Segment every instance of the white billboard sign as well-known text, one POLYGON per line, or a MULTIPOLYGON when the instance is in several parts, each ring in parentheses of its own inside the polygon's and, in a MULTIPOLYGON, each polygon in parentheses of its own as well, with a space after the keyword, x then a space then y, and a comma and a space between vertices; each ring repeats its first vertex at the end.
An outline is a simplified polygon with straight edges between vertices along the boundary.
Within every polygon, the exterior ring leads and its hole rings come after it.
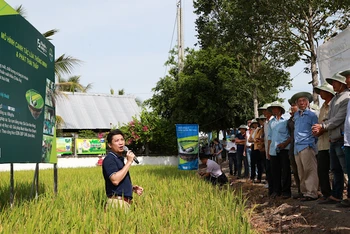
POLYGON ((317 48, 317 59, 319 70, 321 85, 325 80, 325 78, 331 77, 336 73, 340 71, 350 69, 350 26, 346 29, 335 37, 331 39, 317 48))

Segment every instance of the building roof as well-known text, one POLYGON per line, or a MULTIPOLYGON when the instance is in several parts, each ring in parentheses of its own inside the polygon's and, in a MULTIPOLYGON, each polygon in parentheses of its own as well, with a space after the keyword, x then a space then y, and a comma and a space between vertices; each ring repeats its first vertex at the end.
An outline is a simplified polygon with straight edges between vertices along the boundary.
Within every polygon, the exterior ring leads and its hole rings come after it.
POLYGON ((137 104, 134 96, 128 95, 115 95, 103 94, 81 93, 76 92, 74 93, 64 92, 64 94, 56 99, 56 115, 61 116, 64 122, 60 129, 109 129, 113 126, 119 127, 131 121, 133 116, 139 116, 141 109, 137 104))

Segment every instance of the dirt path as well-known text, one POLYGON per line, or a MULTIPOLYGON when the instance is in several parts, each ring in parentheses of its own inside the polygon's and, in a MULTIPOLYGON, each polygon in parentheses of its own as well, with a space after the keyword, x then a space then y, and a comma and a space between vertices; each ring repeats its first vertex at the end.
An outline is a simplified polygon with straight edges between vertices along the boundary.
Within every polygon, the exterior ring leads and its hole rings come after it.
MULTIPOLYGON (((334 205, 321 205, 316 201, 302 202, 296 199, 291 198, 287 199, 278 198, 274 199, 269 198, 267 188, 265 188, 265 184, 257 184, 251 183, 243 179, 238 180, 229 175, 228 162, 223 162, 222 165, 223 172, 228 175, 230 181, 233 181, 231 188, 238 191, 242 190, 243 195, 247 200, 247 206, 254 209, 253 210, 251 221, 252 226, 260 233, 305 233, 310 234, 329 233, 345 233, 350 234, 350 208, 338 208, 334 205)), ((292 194, 296 193, 296 187, 292 186, 292 194)))
POLYGON ((274 199, 270 199, 267 195, 267 190, 264 186, 264 184, 254 184, 240 180, 233 182, 232 189, 242 189, 244 195, 247 199, 247 207, 254 208, 253 211, 251 223, 255 229, 262 233, 335 233, 350 233, 350 213, 349 208, 338 208, 334 205, 321 205, 314 201, 302 202, 293 198, 285 199, 280 198, 274 199))

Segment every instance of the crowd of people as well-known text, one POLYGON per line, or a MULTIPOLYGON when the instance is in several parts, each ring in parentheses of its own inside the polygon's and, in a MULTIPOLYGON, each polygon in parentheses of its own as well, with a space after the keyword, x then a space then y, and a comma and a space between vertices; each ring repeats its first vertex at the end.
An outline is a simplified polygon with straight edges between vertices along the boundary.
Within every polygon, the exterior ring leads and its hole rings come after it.
POLYGON ((212 146, 206 145, 203 149, 201 156, 201 162, 207 165, 206 173, 201 173, 204 177, 209 178, 212 183, 222 184, 227 183, 220 168, 223 154, 227 154, 229 165, 229 173, 231 178, 244 178, 254 183, 262 183, 262 175, 265 174, 265 181, 268 194, 272 200, 280 197, 284 199, 292 198, 307 202, 317 200, 319 204, 334 204, 338 207, 350 207, 350 186, 347 174, 350 170, 350 70, 345 70, 327 78, 321 86, 315 87, 315 91, 324 102, 319 110, 312 107, 313 95, 307 92, 299 92, 293 95, 288 101, 290 105, 289 111, 290 117, 285 119, 286 108, 277 101, 258 107, 261 114, 258 118, 247 121, 247 125, 243 124, 238 127, 238 131, 231 134, 229 140, 221 142, 214 138, 212 146), (293 194, 291 189, 292 181, 292 174, 298 191, 293 194), (345 198, 343 198, 344 187, 347 187, 345 198), (330 181, 330 171, 332 176, 330 181))

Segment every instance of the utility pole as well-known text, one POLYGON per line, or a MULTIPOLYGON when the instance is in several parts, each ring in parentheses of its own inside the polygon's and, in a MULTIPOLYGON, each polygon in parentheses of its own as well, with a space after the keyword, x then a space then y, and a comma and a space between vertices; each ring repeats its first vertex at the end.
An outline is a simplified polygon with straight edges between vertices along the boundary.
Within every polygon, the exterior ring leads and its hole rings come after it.
POLYGON ((184 45, 183 28, 183 24, 182 9, 182 5, 181 0, 179 0, 177 3, 177 33, 178 51, 178 61, 179 71, 180 73, 183 69, 184 63, 184 45))

